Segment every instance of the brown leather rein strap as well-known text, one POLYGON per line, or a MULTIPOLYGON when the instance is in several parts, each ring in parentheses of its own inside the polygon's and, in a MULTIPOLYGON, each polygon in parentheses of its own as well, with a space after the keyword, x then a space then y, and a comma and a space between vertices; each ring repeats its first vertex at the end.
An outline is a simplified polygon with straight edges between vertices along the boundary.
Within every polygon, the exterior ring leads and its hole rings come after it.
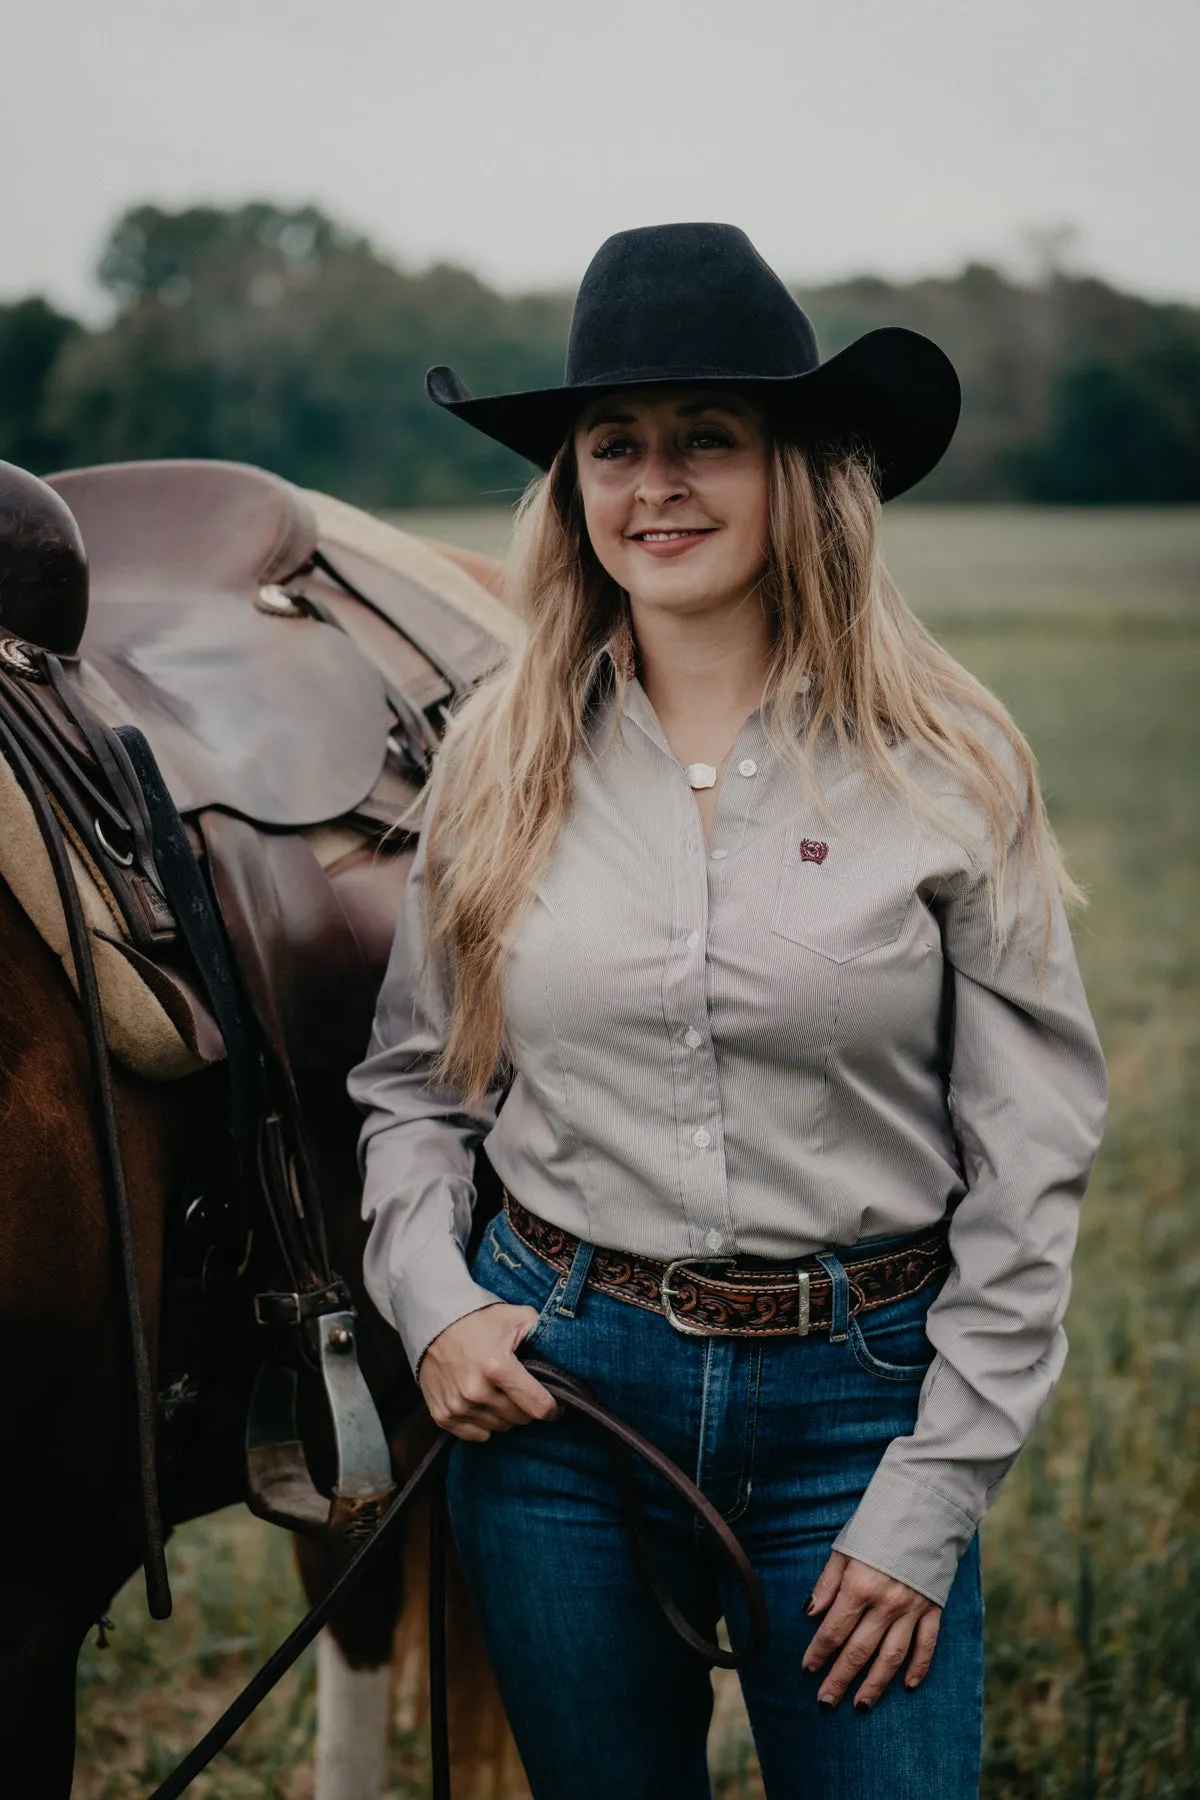
MULTIPOLYGON (((670 1625, 692 1650, 715 1666, 738 1668, 759 1650, 767 1633, 766 1606, 760 1583, 734 1532, 709 1500, 661 1450, 597 1400, 585 1384, 547 1362, 530 1355, 524 1365, 561 1404, 591 1420, 606 1435, 617 1459, 618 1479, 640 1569, 670 1625), (746 1639, 739 1651, 727 1651, 699 1634, 679 1611, 651 1559, 635 1494, 628 1452, 635 1454, 672 1486, 709 1529, 742 1594, 747 1617, 746 1639)), ((154 1791, 148 1800, 176 1800, 231 1738, 317 1635, 390 1535, 425 1482, 443 1473, 440 1466, 454 1439, 443 1433, 427 1452, 370 1537, 353 1556, 323 1599, 307 1614, 194 1749, 154 1791)), ((430 1634, 431 1665, 430 1680, 432 1800, 450 1800, 444 1625, 444 1516, 440 1491, 431 1507, 430 1634)))
POLYGON ((65 919, 77 983, 94 1098, 94 1124, 98 1161, 121 1274, 135 1393, 135 1421, 144 1567, 148 1610, 156 1620, 171 1616, 171 1599, 158 1494, 155 1450, 156 1400, 154 1379, 144 1325, 130 1204, 116 1108, 115 1089, 90 935, 69 859, 64 831, 53 805, 29 759, 14 720, 0 704, 0 748, 30 804, 52 868, 65 919))

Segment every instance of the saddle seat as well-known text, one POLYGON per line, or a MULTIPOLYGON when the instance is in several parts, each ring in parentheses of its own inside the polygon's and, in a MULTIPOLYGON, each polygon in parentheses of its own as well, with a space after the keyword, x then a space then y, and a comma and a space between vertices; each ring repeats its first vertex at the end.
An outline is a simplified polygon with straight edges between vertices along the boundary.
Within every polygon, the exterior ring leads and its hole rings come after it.
POLYGON ((89 556, 91 599, 74 680, 106 723, 135 723, 146 735, 177 807, 184 815, 217 805, 261 825, 294 830, 344 817, 368 798, 379 782, 393 725, 387 686, 424 714, 453 697, 451 684, 408 633, 444 648, 465 692, 498 658, 495 618, 504 610, 492 600, 483 621, 474 582, 440 558, 423 581, 358 549, 353 509, 344 509, 341 534, 323 538, 317 505, 297 489, 267 472, 236 463, 162 461, 111 465, 68 472, 48 478, 77 520, 89 556), (318 567, 318 554, 331 566, 343 559, 363 603, 340 589, 318 567), (325 617, 306 610, 300 589, 284 590, 306 577, 325 617), (456 614, 450 592, 470 586, 472 612, 456 614))
MULTIPOLYGON (((77 659, 63 658, 68 681, 107 725, 140 728, 209 877, 254 1013, 276 1051, 297 1074, 343 1069, 362 1052, 413 850, 411 836, 383 837, 416 794, 449 705, 468 692, 521 636, 515 616, 451 558, 331 497, 302 492, 276 476, 244 465, 195 461, 120 464, 66 472, 48 478, 79 524, 90 567, 90 601, 77 659)), ((89 909, 115 1054, 139 1072, 159 1079, 185 1073, 220 1055, 220 1037, 181 969, 171 934, 149 945, 114 930, 102 856, 76 855, 79 884, 99 884, 89 909)), ((49 899, 34 922, 52 942, 58 908, 49 899)), ((44 642, 62 635, 61 622, 47 618, 44 642)))

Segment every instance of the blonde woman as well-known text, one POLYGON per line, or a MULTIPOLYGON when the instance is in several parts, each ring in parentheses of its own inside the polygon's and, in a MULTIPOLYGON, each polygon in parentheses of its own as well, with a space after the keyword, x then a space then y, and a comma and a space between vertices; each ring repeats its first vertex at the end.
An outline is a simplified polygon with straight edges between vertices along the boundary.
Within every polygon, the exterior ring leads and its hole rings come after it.
MULTIPOLYGON (((527 1347, 578 1376, 697 1479, 736 1529, 766 1589, 770 1638, 741 1679, 770 1800, 963 1800, 978 1789, 982 1705, 981 1600, 976 1529, 1058 1377, 1076 1215, 1102 1131, 1106 1076, 1063 914, 1072 892, 1044 814, 1031 753, 1003 706, 928 637, 879 561, 880 503, 914 485, 944 453, 958 419, 959 386, 946 356, 915 333, 879 330, 822 364, 808 319, 742 233, 725 225, 674 225, 621 233, 602 246, 579 291, 562 389, 475 400, 448 369, 430 372, 433 400, 548 470, 525 495, 510 590, 529 627, 522 652, 463 708, 443 747, 368 1056, 351 1080, 363 1109, 369 1289, 402 1336, 434 1421, 457 1436, 448 1485, 455 1536, 535 1800, 699 1800, 707 1794, 708 1671, 667 1629, 636 1569, 604 1447, 556 1408, 518 1356, 527 1347), (468 1267, 474 1150, 481 1140, 507 1194, 468 1267)), ((646 1473, 641 1491, 660 1566, 695 1628, 710 1634, 729 1597, 709 1551, 667 1491, 646 1473)))

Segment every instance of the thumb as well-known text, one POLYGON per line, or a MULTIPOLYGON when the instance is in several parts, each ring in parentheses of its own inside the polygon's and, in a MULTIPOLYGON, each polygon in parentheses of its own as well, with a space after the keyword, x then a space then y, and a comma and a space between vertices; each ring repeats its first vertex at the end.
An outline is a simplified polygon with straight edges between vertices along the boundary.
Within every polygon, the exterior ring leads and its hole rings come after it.
POLYGON ((806 1608, 807 1615, 813 1617, 825 1611, 838 1592, 843 1574, 849 1559, 845 1554, 833 1550, 817 1582, 806 1608))

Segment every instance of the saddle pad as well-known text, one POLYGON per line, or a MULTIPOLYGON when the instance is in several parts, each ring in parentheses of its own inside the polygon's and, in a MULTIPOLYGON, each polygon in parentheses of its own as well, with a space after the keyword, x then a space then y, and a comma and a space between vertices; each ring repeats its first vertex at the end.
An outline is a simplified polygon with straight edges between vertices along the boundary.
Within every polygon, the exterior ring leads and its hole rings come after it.
MULTIPOLYGON (((150 960, 129 944, 116 902, 109 897, 101 875, 68 839, 68 854, 89 929, 109 1049, 126 1068, 151 1081, 181 1079, 225 1057, 219 1033, 181 958, 150 960)), ((314 862, 330 885, 330 901, 348 921, 372 976, 371 1003, 384 971, 411 851, 380 858, 372 833, 338 823, 279 841, 314 862)), ((77 989, 65 920, 51 865, 31 807, 7 761, 0 756, 0 876, 77 989)), ((292 946, 291 961, 303 965, 303 986, 336 973, 323 970, 317 947, 305 942, 292 946)), ((356 1022, 355 1055, 366 1040, 370 1023, 369 1009, 364 1023, 356 1022)), ((288 928, 293 938, 299 936, 291 919, 288 928)), ((339 1007, 346 1011, 346 996, 339 996, 339 1007)), ((310 1034, 319 1043, 325 1032, 310 1034)))
MULTIPOLYGON (((203 1007, 190 1007, 185 989, 125 943, 123 922, 98 875, 68 840, 68 853, 92 942, 108 1045, 117 1059, 134 1072, 154 1081, 184 1077, 223 1057, 224 1049, 203 1007)), ((51 865, 31 806, 7 761, 0 756, 0 876, 43 939, 61 960, 73 987, 78 990, 62 906, 51 865)))
POLYGON ((263 471, 235 464, 175 462, 114 465, 68 472, 49 478, 78 520, 90 562, 91 600, 76 678, 86 697, 110 723, 136 723, 148 739, 176 805, 183 814, 218 805, 264 825, 296 829, 349 814, 372 790, 383 766, 390 719, 380 675, 344 633, 316 618, 261 610, 259 594, 302 570, 317 546, 316 524, 299 492, 263 471))

